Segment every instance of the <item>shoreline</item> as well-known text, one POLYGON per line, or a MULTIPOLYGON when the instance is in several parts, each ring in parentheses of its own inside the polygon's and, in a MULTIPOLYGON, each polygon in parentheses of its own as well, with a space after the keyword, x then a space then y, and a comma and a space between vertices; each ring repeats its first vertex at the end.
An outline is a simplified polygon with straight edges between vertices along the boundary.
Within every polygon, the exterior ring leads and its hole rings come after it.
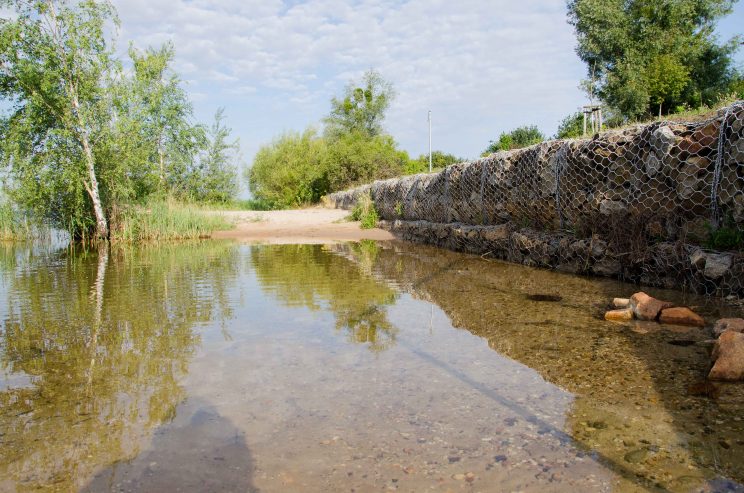
POLYGON ((318 207, 301 209, 262 211, 215 211, 211 213, 222 215, 225 219, 234 223, 236 228, 229 230, 212 232, 211 239, 232 239, 237 241, 275 244, 298 243, 329 243, 366 240, 391 240, 396 238, 391 232, 379 228, 361 229, 359 221, 347 221, 348 211, 318 207))

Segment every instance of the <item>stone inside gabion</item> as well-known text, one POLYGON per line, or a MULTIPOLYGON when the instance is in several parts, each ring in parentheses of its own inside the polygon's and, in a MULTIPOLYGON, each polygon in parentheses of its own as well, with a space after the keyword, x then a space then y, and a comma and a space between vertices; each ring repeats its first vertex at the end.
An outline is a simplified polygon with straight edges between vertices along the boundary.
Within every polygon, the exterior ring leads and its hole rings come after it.
POLYGON ((720 110, 715 118, 697 122, 657 122, 604 133, 589 140, 550 141, 519 150, 500 152, 474 161, 453 165, 438 173, 417 175, 385 180, 328 196, 336 207, 350 208, 361 194, 370 194, 382 219, 414 239, 459 250, 478 252, 530 264, 625 278, 655 285, 675 284, 682 280, 694 290, 711 294, 724 292, 744 294, 744 273, 739 252, 724 253, 722 259, 703 251, 713 230, 744 230, 744 101, 720 110), (418 232, 403 224, 415 220, 418 232), (509 225, 509 233, 505 236, 499 225, 509 225), (682 269, 670 278, 669 269, 682 269))

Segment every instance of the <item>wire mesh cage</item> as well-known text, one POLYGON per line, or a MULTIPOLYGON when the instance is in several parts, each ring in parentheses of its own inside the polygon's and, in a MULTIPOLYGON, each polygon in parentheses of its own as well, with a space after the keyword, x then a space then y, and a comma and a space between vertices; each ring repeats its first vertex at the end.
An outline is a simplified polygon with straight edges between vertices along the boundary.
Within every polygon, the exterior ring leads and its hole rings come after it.
POLYGON ((542 142, 528 148, 496 153, 478 160, 452 165, 440 172, 379 181, 365 187, 330 195, 337 208, 351 204, 360 193, 371 193, 380 216, 413 239, 463 251, 487 253, 521 263, 619 277, 654 285, 684 283, 701 292, 731 292, 744 295, 744 263, 740 262, 744 227, 744 102, 736 102, 707 120, 686 122, 662 121, 602 133, 591 139, 542 142), (729 253, 708 252, 705 247, 728 249, 729 253))

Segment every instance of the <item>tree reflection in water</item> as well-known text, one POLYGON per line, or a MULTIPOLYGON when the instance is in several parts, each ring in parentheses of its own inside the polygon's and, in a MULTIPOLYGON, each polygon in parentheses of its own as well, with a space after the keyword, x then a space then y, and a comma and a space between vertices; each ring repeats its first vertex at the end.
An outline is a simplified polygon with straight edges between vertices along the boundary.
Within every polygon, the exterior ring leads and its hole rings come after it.
POLYGON ((345 332, 351 342, 365 344, 371 351, 380 352, 395 345, 398 329, 388 321, 386 307, 395 303, 398 295, 396 290, 371 274, 379 249, 375 242, 364 241, 360 243, 348 244, 348 253, 354 257, 354 261, 331 252, 327 246, 309 245, 254 246, 251 252, 251 262, 264 290, 289 306, 303 306, 313 310, 327 309, 334 314, 336 321, 336 330, 345 332))
POLYGON ((76 489, 99 466, 138 455, 141 438, 152 428, 173 418, 177 404, 185 397, 179 383, 200 340, 194 329, 196 324, 230 316, 226 291, 235 275, 239 256, 234 246, 217 242, 94 251, 35 252, 23 247, 0 248, 0 275, 7 291, 0 336, 0 383, 0 472, 0 488, 32 489, 47 487, 62 490, 76 489))

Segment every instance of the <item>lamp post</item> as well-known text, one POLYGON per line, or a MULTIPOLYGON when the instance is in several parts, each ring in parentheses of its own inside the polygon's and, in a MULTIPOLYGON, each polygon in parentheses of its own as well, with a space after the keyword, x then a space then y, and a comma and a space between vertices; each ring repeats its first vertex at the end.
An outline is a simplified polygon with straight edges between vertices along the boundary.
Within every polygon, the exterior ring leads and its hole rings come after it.
POLYGON ((431 173, 433 169, 432 166, 432 143, 431 122, 431 110, 429 110, 428 113, 429 138, 429 172, 431 173))

